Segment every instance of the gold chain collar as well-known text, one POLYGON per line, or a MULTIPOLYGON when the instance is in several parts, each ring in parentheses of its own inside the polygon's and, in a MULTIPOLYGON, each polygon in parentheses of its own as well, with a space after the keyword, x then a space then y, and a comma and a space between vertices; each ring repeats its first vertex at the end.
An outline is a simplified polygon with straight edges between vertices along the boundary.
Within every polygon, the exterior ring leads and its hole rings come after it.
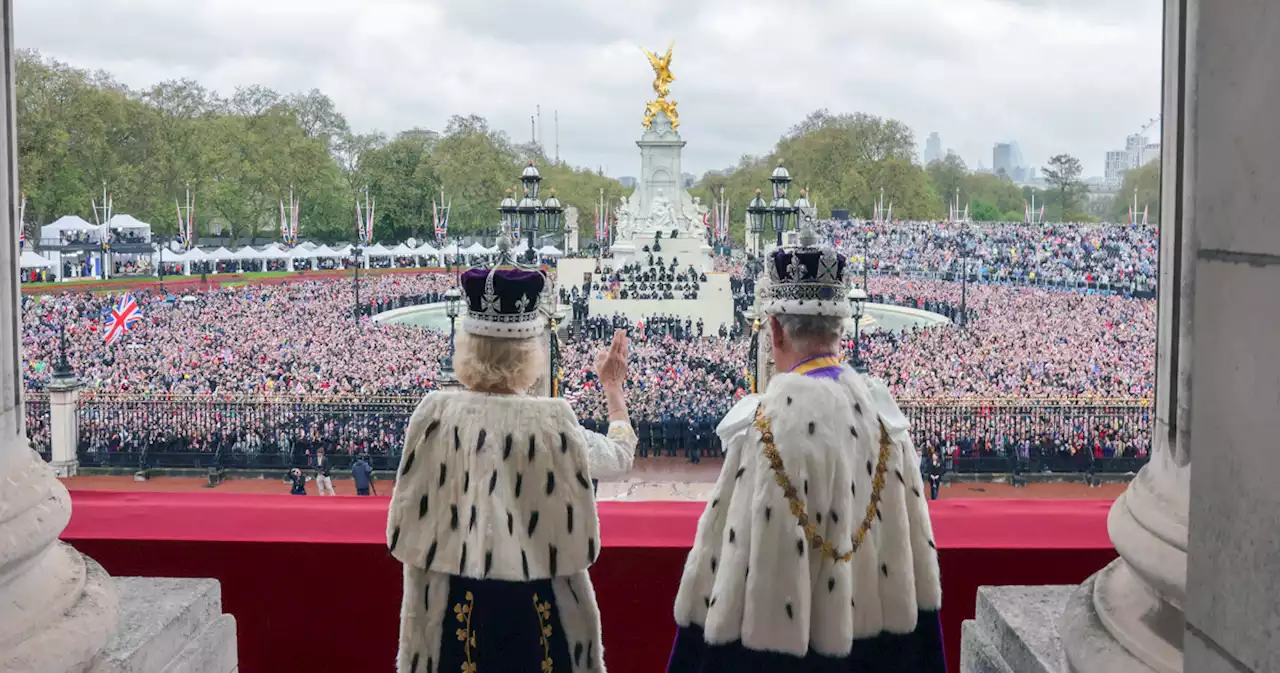
POLYGON ((853 536, 852 547, 848 552, 839 553, 831 542, 818 534, 816 525, 810 521, 804 504, 785 470, 782 459, 775 444, 771 421, 765 414, 762 406, 756 409, 754 426, 761 434, 764 455, 769 462, 777 484, 782 488, 792 513, 798 519, 811 548, 819 549, 821 554, 837 563, 850 561, 853 555, 861 546, 877 512, 881 497, 891 446, 889 435, 882 421, 878 422, 880 430, 879 453, 873 476, 871 497, 863 520, 853 536))

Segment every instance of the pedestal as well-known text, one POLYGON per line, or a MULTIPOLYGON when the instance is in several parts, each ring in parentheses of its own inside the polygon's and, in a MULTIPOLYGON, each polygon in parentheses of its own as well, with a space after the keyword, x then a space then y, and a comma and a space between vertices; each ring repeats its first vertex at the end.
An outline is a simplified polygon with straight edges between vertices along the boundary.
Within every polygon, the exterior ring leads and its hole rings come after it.
POLYGON ((78 471, 78 398, 83 384, 74 376, 59 376, 55 375, 47 387, 50 405, 51 455, 50 465, 59 478, 74 477, 78 471))

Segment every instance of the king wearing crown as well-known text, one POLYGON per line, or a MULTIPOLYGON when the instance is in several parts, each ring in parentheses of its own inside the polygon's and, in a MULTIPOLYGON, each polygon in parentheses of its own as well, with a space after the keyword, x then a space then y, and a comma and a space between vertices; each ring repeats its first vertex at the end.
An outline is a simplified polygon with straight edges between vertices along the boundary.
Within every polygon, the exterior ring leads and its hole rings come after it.
POLYGON ((539 270, 471 269, 460 276, 468 307, 456 345, 455 369, 466 390, 429 392, 410 418, 388 518, 387 541, 391 554, 403 564, 403 594, 398 661, 399 673, 604 671, 599 612, 588 571, 602 550, 592 480, 621 476, 631 468, 636 443, 623 395, 627 358, 625 334, 620 332, 596 366, 611 420, 607 436, 585 431, 563 398, 538 398, 526 394, 548 370, 545 319, 539 307, 548 280, 539 270))
POLYGON ((775 673, 833 671, 853 673, 945 673, 938 613, 941 601, 938 564, 919 465, 906 420, 882 382, 864 376, 841 362, 836 352, 851 310, 845 293, 846 259, 805 231, 797 246, 777 248, 766 258, 767 277, 758 289, 758 310, 766 320, 759 346, 770 350, 777 369, 763 394, 745 396, 716 428, 727 450, 721 473, 698 525, 694 546, 687 558, 674 610, 679 630, 668 667, 669 673, 775 673))

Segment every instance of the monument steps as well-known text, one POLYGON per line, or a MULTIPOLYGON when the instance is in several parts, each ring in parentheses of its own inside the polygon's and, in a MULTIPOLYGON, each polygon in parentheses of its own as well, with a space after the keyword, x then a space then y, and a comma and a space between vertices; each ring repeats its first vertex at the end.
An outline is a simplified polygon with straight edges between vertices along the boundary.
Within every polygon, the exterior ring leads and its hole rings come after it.
POLYGON ((235 618, 222 612, 221 589, 218 581, 209 579, 121 577, 115 579, 119 600, 120 629, 110 639, 89 673, 233 673, 237 667, 235 618))

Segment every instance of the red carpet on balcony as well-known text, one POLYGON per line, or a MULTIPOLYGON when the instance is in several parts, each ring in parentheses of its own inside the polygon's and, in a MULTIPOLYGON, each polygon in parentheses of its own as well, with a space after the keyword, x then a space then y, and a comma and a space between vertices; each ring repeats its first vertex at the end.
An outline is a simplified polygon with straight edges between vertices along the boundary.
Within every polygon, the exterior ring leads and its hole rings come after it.
MULTIPOLYGON (((241 673, 304 671, 359 673, 393 670, 400 595, 400 565, 388 556, 383 545, 387 498, 307 497, 213 493, 141 493, 74 491, 72 521, 61 537, 98 561, 113 575, 212 577, 221 580, 225 610, 237 617, 241 673)), ((936 500, 931 507, 943 578, 943 619, 951 671, 958 673, 960 621, 973 617, 975 590, 980 585, 1078 583, 1116 556, 1105 531, 1109 500, 997 500, 936 500)), ((671 606, 703 503, 671 502, 605 502, 600 504, 603 552, 591 572, 601 606, 607 665, 610 673, 652 673, 663 670, 675 628, 671 606)))

